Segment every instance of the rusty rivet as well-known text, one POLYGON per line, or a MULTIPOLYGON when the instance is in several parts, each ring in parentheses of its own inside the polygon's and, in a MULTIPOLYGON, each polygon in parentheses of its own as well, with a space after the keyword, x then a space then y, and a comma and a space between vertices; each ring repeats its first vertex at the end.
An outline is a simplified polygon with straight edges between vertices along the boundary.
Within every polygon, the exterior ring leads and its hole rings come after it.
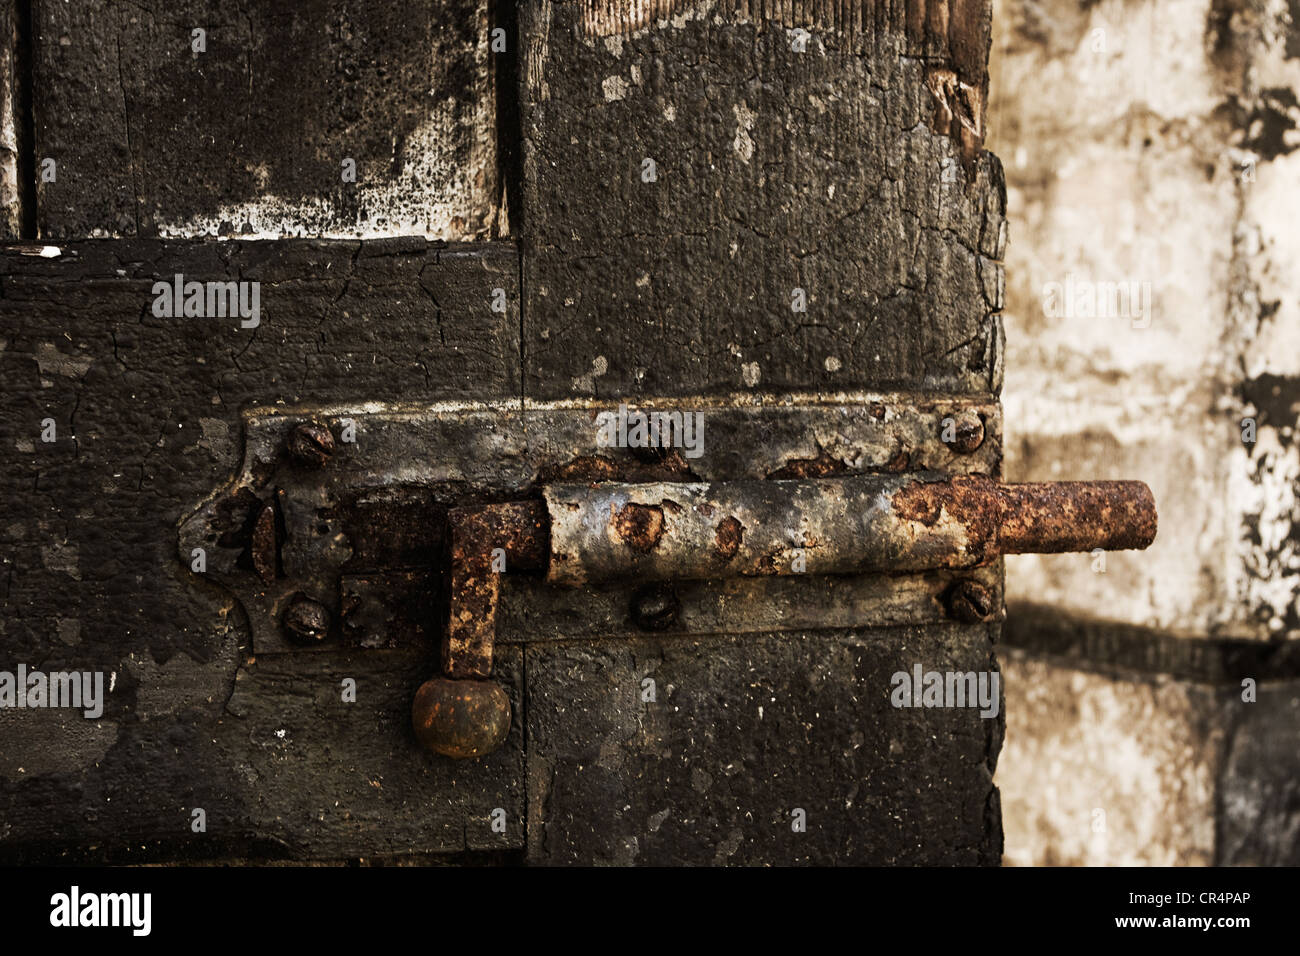
POLYGON ((335 449, 335 439, 330 429, 317 423, 309 422, 297 425, 290 435, 288 442, 288 452, 299 463, 313 467, 321 467, 329 460, 335 449))
POLYGON ((662 631, 673 627, 679 619, 681 606, 677 593, 671 586, 663 584, 653 584, 642 588, 635 593, 631 602, 631 617, 636 626, 647 631, 662 631))
POLYGON ((947 604, 950 616, 964 623, 970 624, 988 622, 996 616, 997 608, 993 593, 985 586, 973 580, 961 580, 952 587, 948 594, 947 604))
POLYGON ((417 691, 412 706, 412 724, 415 735, 423 746, 436 753, 458 759, 478 757, 496 750, 504 742, 510 729, 511 711, 509 699, 504 690, 494 682, 483 680, 454 680, 436 676, 422 685, 417 691))
POLYGON ((945 418, 942 424, 941 438, 956 452, 964 454, 972 453, 982 445, 985 435, 984 424, 979 415, 972 411, 962 411, 950 417, 953 425, 948 424, 949 418, 945 418), (952 440, 946 437, 952 427, 952 440))
POLYGON ((330 613, 322 604, 310 598, 299 596, 294 599, 284 613, 283 626, 287 636, 296 643, 306 645, 320 644, 328 635, 330 627, 330 613))

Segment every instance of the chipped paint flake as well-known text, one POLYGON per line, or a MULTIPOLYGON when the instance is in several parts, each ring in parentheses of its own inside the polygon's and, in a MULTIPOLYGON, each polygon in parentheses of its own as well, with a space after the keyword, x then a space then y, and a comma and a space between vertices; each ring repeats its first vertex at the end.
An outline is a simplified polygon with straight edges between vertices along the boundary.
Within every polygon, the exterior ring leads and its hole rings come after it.
POLYGON ((733 149, 743 162, 749 164, 754 154, 755 147, 753 139, 750 134, 753 130, 756 116, 745 104, 732 105, 737 125, 735 136, 733 143, 733 149))
POLYGON ((622 100, 626 97, 627 89, 627 83, 621 76, 613 75, 606 78, 602 83, 602 88, 604 96, 606 102, 612 102, 622 100))

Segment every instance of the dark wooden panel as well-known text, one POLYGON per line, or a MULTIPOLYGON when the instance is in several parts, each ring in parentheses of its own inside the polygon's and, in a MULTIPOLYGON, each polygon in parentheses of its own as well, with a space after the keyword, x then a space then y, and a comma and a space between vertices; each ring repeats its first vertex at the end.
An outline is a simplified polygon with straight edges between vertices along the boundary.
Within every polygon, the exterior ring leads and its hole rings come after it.
POLYGON ((488 46, 487 0, 299 0, 293 3, 230 4, 208 0, 143 0, 139 2, 35 0, 35 155, 58 161, 57 180, 39 185, 39 226, 42 237, 231 235, 339 237, 417 234, 449 239, 486 238, 493 232, 500 190, 497 166, 494 73, 488 46), (356 160, 356 183, 342 181, 343 159, 356 160), (192 30, 204 29, 205 53, 192 50, 192 30))
MULTIPOLYGON (((981 150, 989 10, 983 2, 808 4, 526 0, 521 4, 525 391, 531 399, 591 395, 615 405, 641 396, 866 388, 984 396, 1000 391, 1005 194, 999 163, 981 150), (795 288, 807 294, 806 312, 793 310, 795 288)), ((1004 722, 966 710, 896 710, 889 705, 890 676, 915 664, 964 670, 993 668, 992 628, 927 627, 595 642, 580 598, 568 601, 571 642, 527 647, 530 859, 550 863, 997 863, 1001 852, 1001 812, 991 778, 1004 722), (659 703, 640 702, 640 681, 649 674, 658 681, 659 703), (808 811, 808 833, 791 833, 792 808, 808 811)), ((594 600, 589 613, 626 635, 619 607, 594 600)), ((546 615, 506 607, 506 620, 539 620, 546 615)), ((825 622, 835 620, 828 588, 825 622)))
POLYGON ((669 18, 614 16, 620 8, 652 8, 613 0, 598 4, 529 0, 521 5, 527 389, 536 396, 662 394, 743 388, 922 388, 961 393, 998 391, 1004 191, 998 160, 979 151, 988 12, 986 4, 934 5, 950 29, 942 38, 888 21, 885 4, 854 3, 784 18, 760 4, 673 5, 669 18), (796 287, 807 292, 807 312, 791 311, 796 287), (793 50, 796 25, 810 32, 805 51, 793 50), (656 182, 642 181, 645 160, 655 162, 656 182), (952 119, 957 96, 972 115, 952 119))
MULTIPOLYGON (((0 861, 79 859, 121 861, 239 857, 336 860, 440 851, 510 850, 524 844, 524 813, 520 651, 498 654, 496 674, 516 707, 514 727, 503 749, 470 765, 435 757, 419 747, 409 728, 412 691, 433 672, 433 656, 374 651, 262 656, 236 664, 234 634, 217 659, 199 662, 183 652, 160 664, 145 651, 126 663, 102 722, 55 710, 0 711, 0 735, 7 742, 0 763, 0 861), (207 833, 191 832, 193 808, 206 811, 207 833), (356 680, 356 703, 342 702, 341 680, 356 680), (493 832, 490 819, 497 808, 505 810, 506 833, 493 832)), ((49 660, 67 659, 69 666, 89 666, 86 651, 79 648, 57 651, 49 660)))
MULTIPOLYGON (((0 853, 14 855, 37 840, 87 853, 355 855, 520 844, 521 826, 481 842, 477 821, 500 805, 514 822, 523 821, 521 727, 494 761, 472 768, 424 759, 409 733, 409 700, 419 682, 434 672, 434 652, 341 651, 248 660, 243 612, 229 594, 198 579, 176 559, 177 522, 225 480, 240 461, 240 409, 252 403, 393 401, 518 396, 518 321, 491 310, 492 288, 504 288, 516 303, 518 260, 513 246, 438 247, 419 240, 369 242, 179 243, 132 241, 75 243, 51 259, 7 249, 0 258, 0 483, 6 502, 0 530, 3 667, 103 669, 117 684, 98 722, 56 711, 7 712, 0 777, 0 853), (237 319, 155 318, 151 285, 178 272, 194 279, 260 280, 261 323, 241 330, 237 319), (210 814, 206 840, 188 831, 192 805, 210 814), (337 706, 343 676, 358 680, 358 703, 337 706), (56 421, 57 442, 39 440, 45 418, 56 421)), ((503 679, 519 692, 519 676, 506 653, 503 679)))
POLYGON ((534 645, 527 649, 528 695, 529 856, 543 863, 692 864, 997 864, 1001 851, 1000 814, 992 774, 1002 737, 1002 718, 982 719, 974 709, 895 709, 890 702, 892 673, 914 668, 968 671, 996 668, 990 640, 995 628, 951 626, 852 632, 790 633, 699 640, 677 639, 534 645), (791 810, 805 810, 808 830, 793 833, 791 810), (642 702, 642 680, 655 681, 656 701, 642 702))

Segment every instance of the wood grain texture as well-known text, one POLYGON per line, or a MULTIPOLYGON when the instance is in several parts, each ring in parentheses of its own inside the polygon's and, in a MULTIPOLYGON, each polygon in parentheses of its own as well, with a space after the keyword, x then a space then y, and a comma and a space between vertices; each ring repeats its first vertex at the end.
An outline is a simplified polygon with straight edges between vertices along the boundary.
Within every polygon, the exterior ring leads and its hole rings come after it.
POLYGON ((996 628, 944 626, 885 630, 792 632, 745 638, 675 639, 535 645, 527 649, 528 719, 529 858, 549 864, 734 865, 972 865, 997 863, 1001 853, 1000 811, 992 780, 1003 724, 962 709, 896 709, 890 705, 890 675, 922 661, 927 669, 986 670, 995 666, 991 641, 996 628), (807 812, 807 832, 794 833, 790 813, 797 807, 807 812), (656 701, 642 701, 645 679, 654 680, 656 701))
MULTIPOLYGON (((979 151, 988 8, 962 6, 955 27, 947 6, 563 2, 521 3, 525 390, 529 399, 590 395, 605 400, 773 389, 902 388, 941 394, 997 394, 1001 384, 1001 263, 1006 238, 1004 189, 998 160, 979 151), (807 292, 807 312, 791 310, 796 287, 807 292), (802 53, 791 46, 803 24, 810 34, 802 53), (654 182, 642 179, 647 158, 655 163, 654 182)), ((1000 808, 992 778, 1003 718, 983 720, 973 711, 894 710, 888 703, 891 674, 916 663, 965 670, 992 667, 993 628, 930 627, 595 641, 589 617, 569 629, 571 641, 528 645, 529 860, 551 863, 997 863, 1001 852, 1000 808), (807 809, 810 830, 792 834, 789 812, 807 809), (659 703, 640 701, 643 678, 657 680, 659 703)), ((627 634, 616 605, 607 612, 609 634, 627 634)))
POLYGON ((804 53, 793 50, 791 33, 774 21, 749 22, 693 5, 639 30, 600 37, 585 35, 583 6, 534 0, 522 6, 526 388, 534 396, 666 394, 751 388, 917 388, 959 393, 995 393, 1000 387, 1000 321, 1005 198, 1000 165, 989 153, 967 154, 971 143, 933 132, 945 107, 935 95, 953 93, 955 61, 948 55, 923 60, 908 56, 908 32, 813 31, 804 53), (807 293, 807 312, 793 311, 795 288, 807 293), (655 164, 655 182, 642 181, 647 159, 655 164))
POLYGON ((663 21, 712 16, 756 23, 765 22, 845 37, 895 37, 905 55, 938 62, 947 60, 964 82, 987 91, 987 64, 991 38, 992 5, 984 0, 787 0, 718 0, 704 5, 697 0, 571 0, 581 9, 580 30, 586 36, 625 35, 663 21))

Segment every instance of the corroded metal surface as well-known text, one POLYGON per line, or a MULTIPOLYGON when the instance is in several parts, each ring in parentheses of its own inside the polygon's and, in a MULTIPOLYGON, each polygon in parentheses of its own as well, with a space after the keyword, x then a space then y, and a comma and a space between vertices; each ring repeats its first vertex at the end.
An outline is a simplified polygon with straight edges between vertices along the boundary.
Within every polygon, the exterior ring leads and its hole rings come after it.
POLYGON ((547 580, 569 585, 627 577, 664 580, 776 575, 915 571, 972 568, 988 563, 1004 553, 1144 548, 1154 539, 1157 518, 1150 490, 1140 482, 1072 482, 1008 486, 982 476, 881 476, 877 475, 797 481, 567 485, 550 485, 544 490, 551 521, 551 557, 547 580))
POLYGON ((454 678, 487 678, 491 672, 500 572, 538 569, 545 565, 548 542, 545 507, 539 502, 515 502, 452 510, 449 515, 450 543, 450 597, 448 623, 442 646, 443 673, 454 678))
MULTIPOLYGON (((374 577, 396 569, 423 569, 432 576, 442 572, 447 512, 471 502, 521 500, 552 482, 708 482, 930 471, 952 474, 999 474, 1002 444, 1000 410, 991 399, 855 391, 817 394, 745 393, 638 399, 637 409, 699 410, 706 425, 701 457, 686 459, 677 448, 652 456, 653 449, 600 447, 598 416, 618 406, 588 399, 550 402, 447 402, 424 406, 371 405, 251 408, 244 415, 243 459, 230 483, 203 502, 181 526, 177 551, 187 567, 197 546, 207 550, 207 579, 232 590, 246 609, 254 654, 311 652, 287 639, 280 622, 294 595, 304 594, 326 606, 343 625, 338 635, 349 643, 380 647, 431 639, 441 616, 393 631, 383 624, 388 615, 366 612, 366 607, 415 604, 411 589, 396 576, 374 577), (325 467, 307 467, 291 450, 304 422, 337 441, 325 467), (940 440, 945 419, 973 417, 983 421, 987 437, 970 455, 940 440), (340 591, 342 578, 367 575, 365 607, 340 591), (272 505, 257 542, 252 542, 254 520, 263 505, 272 505), (355 425, 355 441, 338 441, 349 421, 355 425)), ((750 619, 777 619, 790 595, 762 582, 741 602, 702 610, 717 629, 744 632, 750 619)), ((890 578, 895 595, 886 602, 905 620, 932 620, 933 602, 900 579, 890 578), (903 615, 901 601, 916 601, 909 615, 903 615)), ((720 544, 727 549, 739 527, 723 529, 720 544)), ((863 581, 861 590, 877 593, 877 584, 863 581)))
POLYGON ((384 647, 405 641, 377 610, 407 599, 447 569, 446 627, 441 630, 441 673, 417 694, 412 716, 423 744, 439 753, 463 757, 488 753, 509 729, 509 699, 491 682, 502 572, 548 572, 516 584, 522 595, 550 583, 614 582, 574 593, 574 604, 553 590, 525 614, 507 612, 507 643, 639 632, 740 634, 765 629, 997 619, 1001 613, 1001 575, 987 565, 1003 552, 1143 546, 1154 533, 1154 509, 1145 487, 1124 483, 1005 486, 998 484, 1002 433, 996 404, 916 396, 847 394, 823 397, 702 397, 670 403, 704 412, 708 438, 697 457, 685 458, 678 449, 605 448, 596 441, 601 402, 559 402, 523 409, 507 403, 397 408, 253 410, 246 419, 244 469, 181 528, 182 555, 198 544, 209 546, 212 577, 235 588, 248 603, 257 653, 281 651, 329 631, 329 614, 341 614, 339 632, 361 646, 384 647), (337 446, 326 468, 307 468, 292 442, 305 440, 304 420, 331 435, 350 419, 358 439, 337 446), (321 626, 275 627, 292 603, 306 597, 321 611, 321 626), (947 418, 969 424, 948 444, 941 439, 947 418), (640 590, 645 582, 674 580, 671 590, 640 590), (521 501, 541 491, 547 501, 521 501))
POLYGON ((317 602, 308 598, 299 597, 294 600, 286 610, 283 623, 289 639, 296 643, 308 645, 319 644, 328 638, 331 624, 329 611, 317 602))
POLYGON ((1152 491, 1140 481, 1063 481, 1004 485, 1001 489, 1002 513, 999 534, 1000 549, 1002 554, 1071 552, 1076 551, 1144 549, 1153 542, 1157 529, 1157 513, 1152 491))
POLYGON ((436 753, 455 758, 469 758, 492 752, 504 741, 510 727, 510 703, 503 689, 488 679, 492 671, 500 577, 503 572, 535 570, 545 565, 548 543, 546 511, 541 502, 514 502, 455 509, 448 514, 450 557, 448 618, 441 649, 443 677, 435 677, 420 687, 412 704, 413 728, 422 745, 436 753))
POLYGON ((491 681, 455 680, 435 677, 422 685, 416 693, 412 708, 412 727, 422 745, 436 753, 453 758, 470 758, 490 753, 503 743, 509 731, 511 714, 509 698, 501 687, 491 681))
POLYGON ((946 441, 957 451, 964 454, 973 453, 984 441, 984 425, 978 414, 971 412, 962 412, 953 418, 953 431, 951 440, 946 441))
MULTIPOLYGON (((561 484, 544 487, 545 501, 490 505, 451 511, 451 595, 443 664, 447 675, 467 680, 429 682, 418 694, 412 717, 426 747, 453 756, 474 756, 495 731, 501 714, 485 703, 489 676, 494 648, 500 571, 546 569, 549 584, 579 585, 616 578, 653 581, 980 568, 1007 551, 1146 547, 1155 536, 1156 516, 1150 491, 1140 482, 1077 482, 1007 486, 986 477, 873 476, 703 483, 670 482, 561 484), (463 736, 476 741, 474 754, 459 742, 463 736)), ((967 623, 990 622, 1001 614, 999 593, 968 576, 957 580, 937 596, 948 617, 967 623)), ((670 631, 680 621, 682 605, 675 588, 651 584, 634 594, 629 614, 636 627, 650 631, 670 631)))
POLYGON ((301 464, 316 467, 322 467, 334 453, 336 445, 333 434, 327 427, 309 422, 298 425, 291 434, 287 446, 290 455, 301 464))
POLYGON ((998 617, 1001 609, 999 597, 990 589, 977 581, 969 579, 963 579, 956 582, 944 595, 945 606, 950 617, 964 623, 971 624, 991 621, 998 617))
POLYGON ((694 581, 652 582, 618 579, 578 589, 551 586, 540 576, 507 577, 497 606, 497 654, 503 646, 585 640, 607 642, 631 639, 653 632, 688 638, 704 635, 755 636, 777 632, 859 628, 868 620, 875 628, 948 623, 957 617, 951 597, 958 582, 971 579, 989 593, 995 620, 1002 618, 1002 567, 997 562, 977 569, 899 574, 748 577, 694 581), (649 591, 655 586, 670 588, 681 608, 667 613, 664 601, 649 591), (648 607, 648 596, 657 603, 648 607), (664 619, 675 613, 675 622, 664 619))

